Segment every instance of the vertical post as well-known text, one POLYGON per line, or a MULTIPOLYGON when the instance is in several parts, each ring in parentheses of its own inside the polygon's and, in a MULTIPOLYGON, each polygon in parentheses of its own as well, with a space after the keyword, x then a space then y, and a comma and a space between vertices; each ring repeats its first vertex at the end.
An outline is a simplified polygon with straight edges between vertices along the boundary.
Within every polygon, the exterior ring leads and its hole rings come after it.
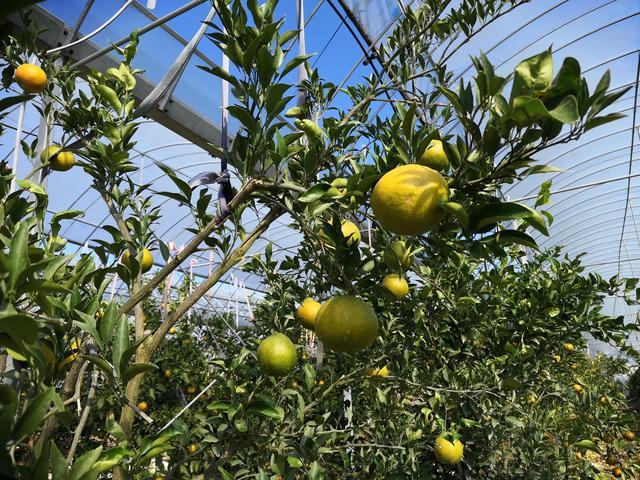
MULTIPOLYGON (((305 27, 304 8, 304 0, 297 0, 297 28, 299 32, 298 35, 298 55, 306 55, 305 27)), ((300 84, 308 78, 305 63, 304 62, 298 66, 298 83, 300 84)), ((297 101, 297 106, 303 106, 306 101, 306 95, 301 91, 299 91, 297 101)))
MULTIPOLYGON (((221 115, 221 145, 222 149, 226 151, 228 147, 228 110, 227 112, 228 105, 229 85, 226 80, 222 80, 221 105, 222 110, 221 115)), ((222 61, 222 68, 227 71, 229 70, 229 59, 223 52, 222 61)))
POLYGON ((16 135, 13 154, 12 169, 12 173, 13 177, 11 183, 10 192, 14 192, 16 190, 17 182, 16 182, 18 166, 21 148, 21 142, 24 123, 25 112, 26 108, 26 101, 21 104, 17 123, 16 128, 16 135))

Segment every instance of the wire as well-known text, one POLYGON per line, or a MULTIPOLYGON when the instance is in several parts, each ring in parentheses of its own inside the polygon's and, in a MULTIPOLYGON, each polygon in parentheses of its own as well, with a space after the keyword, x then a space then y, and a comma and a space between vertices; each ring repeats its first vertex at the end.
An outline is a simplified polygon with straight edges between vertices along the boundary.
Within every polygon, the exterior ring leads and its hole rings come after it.
POLYGON ((134 0, 126 0, 117 12, 103 24, 85 36, 73 42, 51 49, 45 53, 50 54, 75 46, 88 40, 102 31, 118 18, 132 2, 134 0))

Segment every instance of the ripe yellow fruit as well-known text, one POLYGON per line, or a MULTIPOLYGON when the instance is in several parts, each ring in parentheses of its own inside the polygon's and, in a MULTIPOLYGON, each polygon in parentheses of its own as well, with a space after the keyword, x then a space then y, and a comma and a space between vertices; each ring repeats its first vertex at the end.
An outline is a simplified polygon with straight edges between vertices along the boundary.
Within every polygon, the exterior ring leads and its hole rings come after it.
POLYGON ((317 385, 322 386, 326 383, 325 382, 324 380, 319 380, 315 383, 317 383, 317 385))
POLYGON ((572 387, 573 391, 577 394, 581 394, 583 391, 583 387, 579 384, 573 384, 572 387))
POLYGON ((168 369, 163 372, 163 376, 168 379, 169 378, 172 376, 172 371, 168 369))
POLYGON ((464 447, 460 440, 456 440, 452 443, 443 436, 440 436, 436 439, 434 449, 436 458, 440 463, 450 465, 458 464, 462 459, 464 451, 464 447))
POLYGON ((532 394, 531 393, 528 397, 528 403, 531 404, 536 404, 538 401, 538 399, 536 395, 532 394))
POLYGON ((141 401, 137 404, 138 408, 142 411, 144 411, 148 410, 148 406, 147 402, 143 401, 141 401))
POLYGON ((599 403, 601 406, 605 406, 607 402, 607 397, 605 396, 601 396, 599 399, 599 403))
POLYGON ((297 353, 294 345, 286 335, 280 333, 267 336, 259 345, 257 352, 258 363, 264 374, 278 377, 286 375, 295 368, 297 361, 297 353))
POLYGON ((435 228, 446 214, 439 204, 448 200, 449 190, 447 183, 440 173, 426 166, 412 164, 398 167, 385 174, 374 187, 371 198, 371 204, 375 217, 382 226, 391 232, 401 235, 418 235, 435 228))
POLYGON ((432 140, 427 148, 420 157, 418 161, 418 164, 431 168, 437 171, 445 171, 449 166, 449 161, 444 149, 443 142, 439 140, 432 140))
POLYGON ((291 387, 295 389, 297 389, 299 385, 298 384, 295 380, 293 383, 292 381, 291 387))
POLYGON ((198 450, 198 448, 196 444, 189 444, 187 448, 189 453, 193 454, 194 453, 198 450))
POLYGON ((554 355, 553 358, 556 363, 559 363, 561 360, 561 356, 557 355, 554 355))
POLYGON ((355 244, 359 244, 361 240, 361 233, 359 229, 356 224, 352 222, 344 219, 341 223, 341 230, 342 234, 347 240, 347 245, 355 244))
POLYGON ((378 322, 376 314, 370 304, 356 297, 339 295, 331 298, 323 304, 317 315, 315 330, 318 337, 328 348, 340 352, 356 352, 364 350, 374 342, 378 335, 378 322))
POLYGON ((396 274, 392 274, 386 276, 383 280, 382 285, 385 289, 397 298, 402 298, 408 295, 409 291, 409 287, 408 283, 406 279, 396 274))
POLYGON ((56 155, 56 153, 60 151, 62 147, 58 145, 51 145, 43 150, 40 156, 40 161, 44 164, 48 162, 51 170, 63 172, 63 171, 67 171, 75 165, 75 159, 73 153, 66 151, 61 152, 56 155))
POLYGON ((367 377, 385 377, 389 376, 390 373, 388 368, 386 365, 381 368, 369 368, 366 373, 367 377))
POLYGON ((625 431, 623 434, 624 438, 629 441, 631 441, 635 440, 636 436, 634 432, 630 431, 625 431))
POLYGON ((185 393, 189 395, 193 395, 196 393, 196 389, 195 386, 191 385, 190 385, 185 389, 185 393))
POLYGON ((579 366, 575 363, 572 363, 570 366, 571 369, 576 370, 578 367, 579 366))
POLYGON ((575 455, 575 457, 577 461, 581 461, 583 458, 583 456, 581 452, 577 452, 575 455))
POLYGON ((621 468, 617 467, 612 470, 612 474, 615 478, 619 478, 621 477, 623 473, 621 468))
POLYGON ((563 346, 564 350, 568 352, 572 352, 575 350, 575 346, 571 343, 564 343, 563 346))
POLYGON ((321 307, 321 304, 315 300, 311 298, 305 298, 302 303, 298 308, 296 312, 296 317, 305 328, 312 330, 314 329, 317 314, 321 307))
POLYGON ((175 327, 171 327, 168 332, 170 334, 174 334, 178 331, 177 330, 175 327))
POLYGON ((45 90, 48 79, 46 74, 42 68, 33 64, 22 64, 17 67, 15 73, 15 80, 18 84, 25 92, 30 94, 41 93, 45 90))
MULTIPOLYGON (((153 265, 153 257, 148 249, 144 248, 142 254, 142 259, 140 263, 140 270, 144 273, 150 270, 153 265)), ((131 253, 127 248, 123 253, 120 260, 122 264, 128 268, 130 268, 130 261, 131 253)))

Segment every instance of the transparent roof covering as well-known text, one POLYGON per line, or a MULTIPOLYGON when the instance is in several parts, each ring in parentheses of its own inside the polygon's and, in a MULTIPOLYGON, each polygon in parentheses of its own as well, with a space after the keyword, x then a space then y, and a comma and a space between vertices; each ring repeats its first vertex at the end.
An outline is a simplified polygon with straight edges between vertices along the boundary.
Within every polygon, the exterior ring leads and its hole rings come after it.
MULTIPOLYGON (((637 0, 534 0, 509 13, 480 32, 471 43, 457 50, 449 62, 450 69, 466 79, 472 76, 470 57, 484 51, 501 74, 510 73, 519 61, 552 46, 557 65, 567 55, 579 59, 585 76, 593 86, 608 68, 612 70, 612 88, 633 87, 608 110, 626 113, 626 117, 589 132, 577 141, 555 147, 537 160, 562 168, 563 172, 528 178, 502 192, 510 199, 533 203, 541 182, 551 178, 553 195, 550 213, 555 217, 549 238, 536 238, 541 246, 564 245, 571 256, 585 251, 584 261, 588 268, 607 277, 620 273, 625 276, 640 276, 640 170, 638 166, 638 74, 640 70, 640 5, 637 0)), ((97 2, 81 0, 46 0, 36 9, 70 28, 79 25, 78 38, 96 30, 128 2, 121 15, 89 40, 95 49, 106 47, 183 7, 185 11, 141 35, 135 66, 144 70, 144 78, 152 86, 159 82, 209 13, 210 2, 157 0, 153 9, 138 1, 104 0, 97 2)), ((382 41, 411 0, 306 0, 306 52, 317 54, 311 61, 323 77, 335 83, 358 79, 370 73, 362 51, 382 41)), ((155 190, 172 189, 169 181, 154 162, 165 162, 186 180, 204 171, 218 171, 219 163, 200 145, 154 120, 146 120, 139 130, 135 161, 140 167, 140 181, 153 182, 155 190)), ((172 100, 198 119, 198 131, 218 135, 221 110, 220 81, 197 67, 221 63, 221 54, 207 38, 202 40, 173 93, 172 100)), ((106 209, 89 188, 86 177, 79 171, 71 171, 60 185, 55 175, 48 180, 52 211, 74 208, 86 210, 86 217, 68 223, 62 233, 80 249, 105 233, 97 227, 108 221, 106 209)), ((245 301, 246 295, 260 295, 260 279, 235 270, 225 276, 225 282, 210 300, 227 309, 229 298, 245 301)), ((178 248, 189 238, 190 215, 172 203, 168 203, 155 233, 166 242, 174 242, 178 248)), ((295 252, 298 240, 283 218, 253 248, 258 252, 271 240, 275 250, 295 252)), ((29 143, 38 132, 38 118, 34 110, 27 109, 21 136, 29 143)), ((195 266, 183 265, 184 272, 192 268, 194 275, 206 275, 217 259, 202 255, 195 266)), ((295 28, 296 1, 280 1, 279 12, 287 17, 287 29, 295 28)), ((636 312, 612 300, 609 312, 635 318, 636 312)), ((13 154, 13 144, 0 145, 0 155, 6 159, 13 154)), ((6 119, 13 128, 18 124, 18 108, 6 119)), ((21 159, 20 174, 31 170, 26 158, 21 159)), ((84 51, 80 48, 68 52, 75 62, 84 51)), ((257 221, 256 212, 246 212, 248 222, 257 221)), ((232 120, 230 134, 239 128, 232 120)))

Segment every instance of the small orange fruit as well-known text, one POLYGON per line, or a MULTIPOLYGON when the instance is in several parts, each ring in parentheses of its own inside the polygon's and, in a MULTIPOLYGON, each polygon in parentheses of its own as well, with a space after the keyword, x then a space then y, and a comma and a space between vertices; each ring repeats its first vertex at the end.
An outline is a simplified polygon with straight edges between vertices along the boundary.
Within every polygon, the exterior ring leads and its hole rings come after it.
MULTIPOLYGON (((140 270, 144 273, 150 270, 153 265, 153 257, 151 253, 148 249, 144 248, 142 252, 142 258, 140 262, 140 270)), ((131 253, 127 248, 123 253, 120 260, 122 264, 128 268, 130 268, 130 261, 131 253)))
POLYGON ((169 378, 172 376, 172 371, 168 369, 163 372, 163 376, 168 379, 169 378))
POLYGON ((625 431, 623 434, 624 438, 629 441, 631 441, 635 440, 636 436, 634 432, 630 431, 625 431))
POLYGON ((46 74, 42 68, 36 65, 26 63, 17 67, 15 73, 15 80, 22 89, 27 93, 31 94, 42 93, 46 87, 48 79, 46 74))
POLYGON ((187 448, 189 453, 193 454, 194 453, 198 450, 198 448, 196 444, 189 444, 187 448))
POLYGON ((187 388, 186 386, 185 393, 187 393, 189 395, 193 395, 196 393, 196 389, 195 386, 191 385, 190 384, 187 388))
POLYGON ((324 380, 318 380, 317 383, 317 385, 322 386, 325 384, 324 380))
POLYGON ((50 170, 63 172, 67 171, 75 165, 75 158, 73 153, 66 151, 60 152, 61 148, 59 145, 51 145, 43 150, 40 156, 40 161, 44 164, 48 162, 50 170))
POLYGON ((602 406, 606 405, 607 401, 607 397, 605 396, 601 396, 599 399, 599 404, 602 406))
POLYGON ((621 478, 623 473, 621 468, 617 467, 612 470, 612 475, 616 478, 621 478))
POLYGON ((137 404, 138 408, 142 411, 144 411, 148 410, 148 406, 147 402, 143 401, 141 401, 137 404))
POLYGON ((171 327, 168 332, 168 333, 174 335, 172 334, 176 334, 177 330, 175 327, 171 327))

